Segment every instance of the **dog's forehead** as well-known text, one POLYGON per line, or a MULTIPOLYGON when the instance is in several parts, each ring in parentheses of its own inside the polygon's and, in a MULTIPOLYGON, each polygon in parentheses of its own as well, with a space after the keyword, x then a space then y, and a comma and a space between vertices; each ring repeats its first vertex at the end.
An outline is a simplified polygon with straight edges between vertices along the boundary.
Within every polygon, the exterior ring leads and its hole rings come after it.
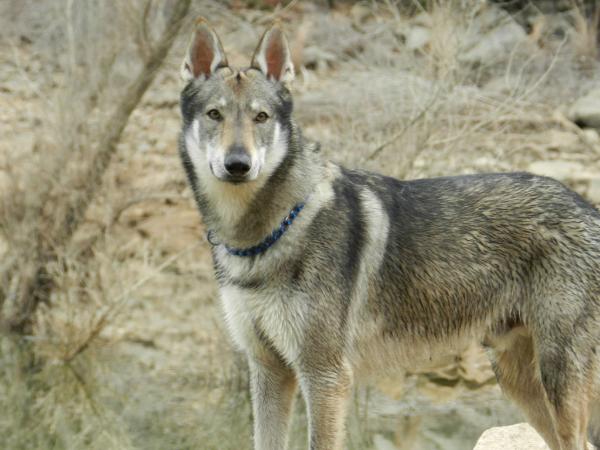
POLYGON ((203 109, 207 107, 211 108, 218 107, 228 109, 248 108, 255 111, 263 108, 274 109, 281 105, 281 99, 279 93, 279 87, 274 83, 270 81, 259 71, 253 68, 235 69, 224 67, 208 78, 195 80, 188 91, 191 95, 189 99, 195 107, 203 109))
POLYGON ((263 103, 273 104, 278 101, 277 90, 273 83, 269 82, 264 75, 255 69, 249 68, 236 70, 227 67, 227 71, 223 70, 221 85, 225 88, 220 92, 224 94, 222 100, 229 103, 248 105, 265 104, 263 103))

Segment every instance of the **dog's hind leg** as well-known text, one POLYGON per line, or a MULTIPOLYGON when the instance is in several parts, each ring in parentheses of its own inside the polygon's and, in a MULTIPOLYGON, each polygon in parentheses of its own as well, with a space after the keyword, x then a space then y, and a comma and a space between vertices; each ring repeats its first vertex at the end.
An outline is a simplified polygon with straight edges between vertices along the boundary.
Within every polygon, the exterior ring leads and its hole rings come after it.
MULTIPOLYGON (((600 450, 600 373, 596 373, 595 379, 592 385, 592 390, 593 394, 589 404, 588 431, 588 441, 598 450, 600 450)), ((600 361, 598 358, 598 351, 600 348, 597 347, 593 352, 595 366, 596 368, 600 365, 600 361)), ((595 370, 599 372, 598 369, 595 370)))
MULTIPOLYGON (((560 302, 561 308, 556 308, 557 313, 549 314, 550 307, 536 324, 537 328, 533 331, 535 352, 539 366, 540 379, 546 393, 547 403, 550 411, 561 450, 588 450, 587 437, 587 425, 598 373, 598 366, 595 353, 597 327, 596 318, 588 302, 578 302, 577 298, 565 296, 567 300, 560 302)), ((553 302, 547 301, 546 305, 552 306, 553 302)))
POLYGON ((552 450, 562 450, 555 432, 553 420, 547 405, 545 391, 540 379, 535 357, 532 339, 524 326, 520 326, 501 336, 489 337, 487 341, 491 348, 490 359, 499 384, 506 395, 517 404, 525 414, 528 421, 542 437, 552 450))
POLYGON ((540 376, 546 393, 548 406, 553 419, 557 437, 560 445, 559 450, 587 450, 587 428, 589 401, 589 391, 579 355, 576 356, 574 350, 567 345, 560 347, 555 345, 549 348, 544 347, 540 352, 539 357, 540 376))
POLYGON ((598 450, 600 450, 600 397, 596 397, 590 404, 590 413, 588 427, 588 436, 589 442, 593 444, 598 450))

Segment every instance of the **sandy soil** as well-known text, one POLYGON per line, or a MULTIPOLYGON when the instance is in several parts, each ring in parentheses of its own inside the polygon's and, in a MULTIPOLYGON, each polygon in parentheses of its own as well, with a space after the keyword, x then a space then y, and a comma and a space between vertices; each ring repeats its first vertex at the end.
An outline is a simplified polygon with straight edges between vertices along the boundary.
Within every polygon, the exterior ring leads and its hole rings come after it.
MULTIPOLYGON (((244 361, 232 350, 221 319, 205 230, 187 187, 177 154, 179 78, 178 65, 183 50, 177 47, 130 119, 101 191, 74 241, 81 242, 102 233, 94 249, 98 266, 105 270, 110 293, 124 296, 124 307, 94 343, 94 364, 101 368, 95 378, 110 387, 98 393, 98 402, 122 423, 124 448, 251 448, 244 361), (228 427, 236 421, 234 439, 228 427)), ((389 23, 357 8, 344 7, 326 16, 309 6, 291 11, 290 27, 296 43, 305 43, 304 65, 294 90, 297 116, 309 136, 322 141, 324 155, 352 167, 364 167, 410 178, 490 171, 533 170, 558 177, 586 197, 594 181, 600 178, 600 140, 595 130, 581 131, 566 120, 569 103, 598 81, 584 73, 566 87, 562 81, 571 77, 566 68, 554 67, 538 86, 533 86, 544 71, 532 71, 526 85, 535 89, 520 97, 519 80, 505 72, 476 83, 460 83, 445 92, 438 107, 370 161, 369 154, 417 115, 422 101, 413 101, 429 90, 433 81, 406 67, 406 59, 425 67, 427 50, 397 50, 398 58, 382 62, 386 55, 353 54, 332 38, 331 33, 356 39, 390 27, 389 23), (513 101, 503 103, 508 94, 513 101)), ((517 412, 500 397, 483 352, 471 349, 436 371, 384 380, 357 392, 351 420, 350 448, 409 449, 463 448, 489 426, 521 421, 517 412)), ((17 164, 44 151, 43 141, 34 130, 46 120, 43 89, 53 89, 42 79, 32 46, 23 41, 15 47, 3 43, 0 52, 0 188, 14 181, 6 175, 7 164, 17 164)), ((257 36, 244 40, 239 37, 248 30, 217 20, 232 61, 245 60, 257 36)), ((299 418, 293 422, 297 443, 301 449, 304 426, 299 418)), ((238 12, 249 21, 256 12, 238 12)), ((412 26, 408 19, 397 22, 404 27, 412 26)))

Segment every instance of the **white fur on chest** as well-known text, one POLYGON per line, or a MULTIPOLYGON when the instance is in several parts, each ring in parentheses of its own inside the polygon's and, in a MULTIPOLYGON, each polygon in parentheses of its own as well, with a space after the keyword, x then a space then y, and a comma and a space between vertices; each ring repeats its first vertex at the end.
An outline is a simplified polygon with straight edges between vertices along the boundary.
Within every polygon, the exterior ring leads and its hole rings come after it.
POLYGON ((337 168, 328 166, 322 179, 315 187, 302 211, 288 230, 267 252, 254 258, 247 258, 230 255, 223 246, 216 247, 214 255, 219 265, 226 273, 228 279, 245 281, 259 279, 271 284, 260 290, 245 289, 234 285, 225 286, 220 289, 221 299, 227 325, 234 342, 239 349, 251 353, 255 347, 263 345, 259 337, 259 333, 266 337, 285 360, 289 363, 296 361, 302 349, 305 331, 308 327, 308 310, 311 300, 308 294, 296 291, 279 277, 286 268, 287 263, 301 256, 302 243, 308 227, 323 205, 331 201, 334 196, 332 185, 332 180, 339 175, 337 168))
POLYGON ((274 289, 267 289, 256 292, 234 286, 221 287, 221 298, 227 325, 235 344, 242 350, 248 352, 253 352, 256 346, 264 345, 259 338, 259 333, 263 334, 287 362, 291 363, 297 359, 300 353, 303 334, 305 328, 307 300, 303 294, 295 293, 290 290, 274 289))

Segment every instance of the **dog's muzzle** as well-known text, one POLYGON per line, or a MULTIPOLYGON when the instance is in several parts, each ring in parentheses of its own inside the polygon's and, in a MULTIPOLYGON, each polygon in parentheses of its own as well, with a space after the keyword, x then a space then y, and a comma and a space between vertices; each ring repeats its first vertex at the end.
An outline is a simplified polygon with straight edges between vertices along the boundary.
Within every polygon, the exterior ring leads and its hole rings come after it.
POLYGON ((224 161, 224 166, 227 177, 226 181, 239 182, 243 182, 250 171, 252 166, 252 159, 242 146, 235 146, 226 154, 224 161))

